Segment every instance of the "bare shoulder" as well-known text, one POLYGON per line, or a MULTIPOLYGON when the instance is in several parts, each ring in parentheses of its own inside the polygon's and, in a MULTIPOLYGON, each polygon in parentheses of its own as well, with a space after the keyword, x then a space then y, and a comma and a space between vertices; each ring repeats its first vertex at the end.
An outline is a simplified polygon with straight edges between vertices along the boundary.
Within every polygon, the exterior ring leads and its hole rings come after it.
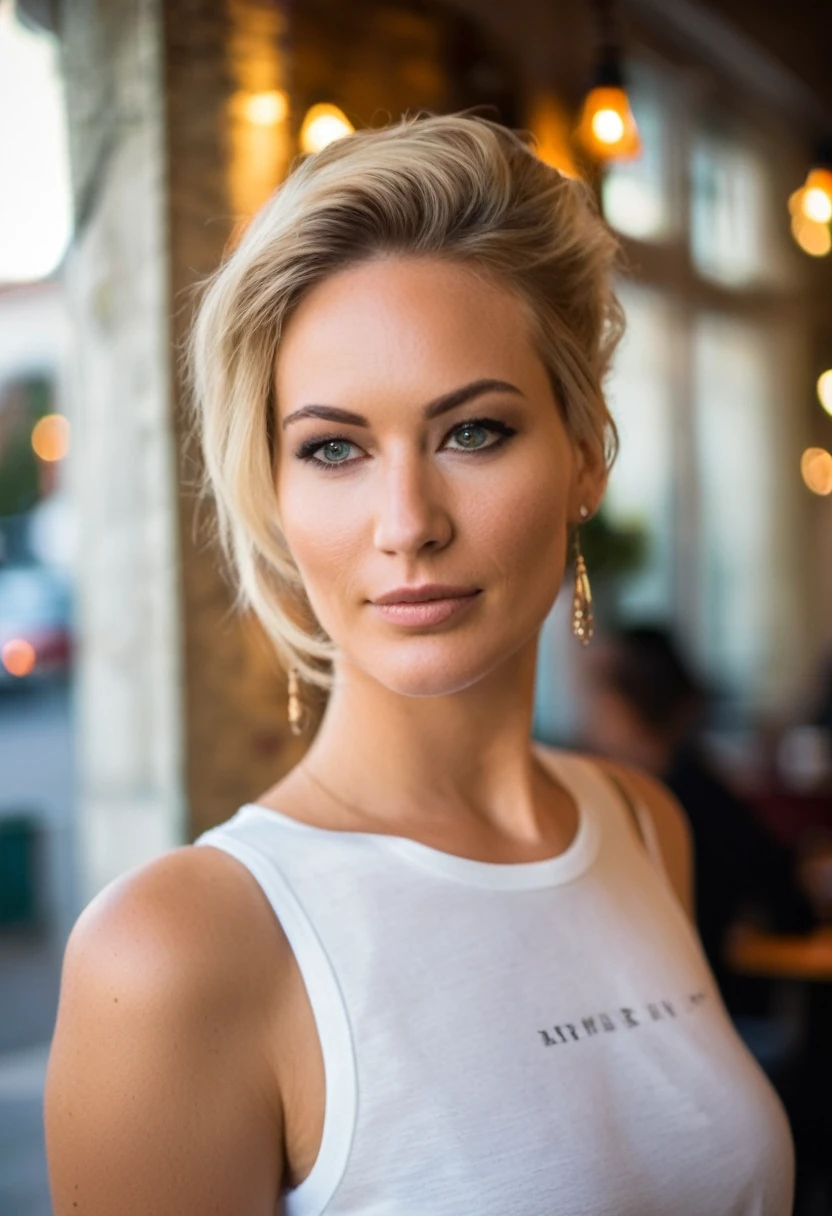
POLYGON ((244 867, 214 848, 187 846, 171 852, 113 882, 90 903, 76 922, 65 951, 59 1008, 48 1068, 44 1110, 51 1189, 56 1216, 83 1211, 106 1211, 114 1216, 206 1210, 220 1214, 273 1212, 280 1181, 281 1110, 269 1054, 274 1018, 274 978, 290 951, 259 889, 244 867))
POLYGON ((598 763, 619 782, 635 802, 641 804, 649 814, 654 826, 664 865, 676 894, 691 919, 694 920, 693 874, 694 859, 691 829, 685 812, 678 800, 663 783, 650 774, 636 766, 598 757, 598 763))

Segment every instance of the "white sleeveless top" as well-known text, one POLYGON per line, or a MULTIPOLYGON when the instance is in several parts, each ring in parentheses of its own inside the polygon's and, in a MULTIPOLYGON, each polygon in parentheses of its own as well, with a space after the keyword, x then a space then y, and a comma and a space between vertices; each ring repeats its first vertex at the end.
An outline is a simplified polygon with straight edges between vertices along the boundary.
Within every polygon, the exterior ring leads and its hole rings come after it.
POLYGON ((248 804, 195 842, 224 849, 249 869, 267 896, 297 958, 316 1021, 325 1066, 326 1100, 321 1150, 310 1175, 284 1199, 287 1216, 566 1216, 791 1216, 794 1152, 786 1116, 770 1083, 732 1027, 695 933, 663 873, 648 813, 639 813, 652 862, 616 789, 591 760, 534 745, 578 805, 580 826, 570 847, 556 858, 520 864, 495 864, 454 856, 406 838, 312 828, 257 804, 248 804))

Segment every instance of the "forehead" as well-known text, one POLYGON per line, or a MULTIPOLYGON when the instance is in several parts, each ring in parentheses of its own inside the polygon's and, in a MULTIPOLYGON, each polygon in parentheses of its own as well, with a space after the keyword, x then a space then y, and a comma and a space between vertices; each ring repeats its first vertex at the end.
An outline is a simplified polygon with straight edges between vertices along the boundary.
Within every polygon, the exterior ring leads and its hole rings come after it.
POLYGON ((340 402, 353 391, 364 397, 368 390, 414 392, 424 400, 477 378, 505 379, 531 395, 544 389, 549 379, 534 346, 531 309, 514 291, 466 266, 435 258, 385 257, 343 269, 325 279, 308 293, 284 327, 276 363, 277 404, 281 415, 300 403, 300 399, 340 402))

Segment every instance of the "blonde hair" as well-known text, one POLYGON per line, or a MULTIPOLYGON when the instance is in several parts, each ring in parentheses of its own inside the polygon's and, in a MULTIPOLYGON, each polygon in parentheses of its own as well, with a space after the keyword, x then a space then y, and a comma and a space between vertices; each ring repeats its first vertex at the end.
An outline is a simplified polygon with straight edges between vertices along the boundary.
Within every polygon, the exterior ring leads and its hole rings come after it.
POLYGON ((252 220, 243 237, 208 283, 191 331, 188 352, 194 423, 204 455, 203 490, 214 497, 220 545, 235 577, 237 607, 256 612, 284 663, 318 686, 330 689, 334 644, 320 631, 311 634, 302 623, 315 620, 280 525, 274 473, 275 433, 274 368, 282 327, 309 290, 338 269, 384 254, 431 255, 457 260, 515 290, 530 306, 536 341, 572 439, 600 448, 610 466, 617 450, 617 433, 604 398, 603 381, 623 327, 622 314, 610 281, 619 246, 597 212, 590 189, 541 162, 519 136, 487 119, 464 115, 408 117, 381 129, 360 131, 303 160, 252 220))

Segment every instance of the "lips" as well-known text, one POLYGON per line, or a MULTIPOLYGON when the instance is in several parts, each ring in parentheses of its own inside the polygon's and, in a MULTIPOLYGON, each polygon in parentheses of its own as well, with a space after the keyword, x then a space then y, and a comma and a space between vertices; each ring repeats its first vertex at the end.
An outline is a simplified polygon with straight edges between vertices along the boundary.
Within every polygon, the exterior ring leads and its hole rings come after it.
POLYGON ((396 588, 375 598, 372 602, 378 605, 383 605, 399 603, 413 603, 433 600, 456 599, 478 593, 479 588, 468 586, 437 584, 423 584, 419 586, 396 588))
POLYGON ((425 599, 414 601, 400 601, 389 603, 373 603, 373 609, 391 623, 409 627, 417 626, 438 625, 471 607, 479 597, 479 589, 465 594, 433 599, 425 599))

